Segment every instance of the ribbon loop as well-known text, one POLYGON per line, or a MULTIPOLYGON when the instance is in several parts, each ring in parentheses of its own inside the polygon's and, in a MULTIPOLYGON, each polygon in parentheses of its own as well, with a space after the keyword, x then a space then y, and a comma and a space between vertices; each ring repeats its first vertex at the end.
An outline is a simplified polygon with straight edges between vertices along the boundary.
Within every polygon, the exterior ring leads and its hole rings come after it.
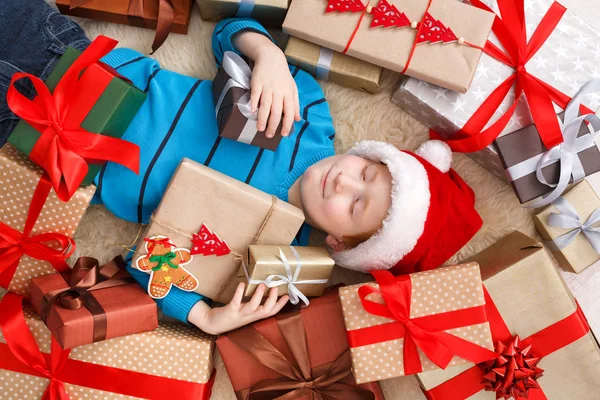
POLYGON ((600 208, 596 209, 583 224, 579 215, 574 207, 563 197, 560 197, 551 204, 558 209, 559 213, 551 213, 548 219, 548 224, 551 226, 568 229, 573 229, 549 242, 548 243, 552 249, 561 250, 567 247, 579 234, 583 234, 595 251, 600 255, 600 228, 592 227, 600 222, 600 208))

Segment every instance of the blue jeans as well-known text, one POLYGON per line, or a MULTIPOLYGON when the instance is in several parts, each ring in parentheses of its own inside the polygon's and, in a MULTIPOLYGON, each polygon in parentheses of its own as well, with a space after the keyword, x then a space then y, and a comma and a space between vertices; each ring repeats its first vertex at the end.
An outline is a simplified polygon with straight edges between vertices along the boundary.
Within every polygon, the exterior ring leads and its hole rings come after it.
MULTIPOLYGON (((0 147, 5 143, 12 130, 20 119, 10 111, 6 101, 6 94, 13 74, 20 71, 29 73, 39 77, 44 81, 59 58, 68 46, 81 50, 85 49, 90 42, 79 25, 67 17, 63 16, 54 8, 46 4, 44 0, 0 0, 0 147)), ((18 91, 31 98, 35 93, 29 80, 23 79, 16 84, 18 91)))

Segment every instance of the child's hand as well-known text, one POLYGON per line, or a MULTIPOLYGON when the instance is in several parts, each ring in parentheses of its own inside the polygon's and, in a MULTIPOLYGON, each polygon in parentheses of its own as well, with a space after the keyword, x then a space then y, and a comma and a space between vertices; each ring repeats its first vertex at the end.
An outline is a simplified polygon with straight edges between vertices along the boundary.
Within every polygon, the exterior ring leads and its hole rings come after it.
POLYGON ((251 85, 251 104, 253 113, 258 109, 258 116, 257 127, 259 131, 266 131, 266 137, 273 137, 283 117, 281 133, 284 137, 289 135, 294 120, 299 121, 300 115, 298 93, 296 84, 289 70, 286 58, 282 51, 265 36, 255 32, 246 32, 236 37, 234 44, 240 51, 255 62, 252 74, 251 85))
POLYGON ((272 288, 266 301, 261 306, 261 301, 267 287, 263 284, 259 285, 254 294, 249 302, 242 303, 245 284, 241 282, 237 288, 234 296, 230 303, 222 307, 211 308, 202 301, 198 302, 192 309, 188 317, 189 321, 205 332, 210 334, 217 335, 230 331, 254 322, 258 320, 270 317, 278 313, 285 305, 290 298, 286 295, 277 300, 278 288, 272 288))

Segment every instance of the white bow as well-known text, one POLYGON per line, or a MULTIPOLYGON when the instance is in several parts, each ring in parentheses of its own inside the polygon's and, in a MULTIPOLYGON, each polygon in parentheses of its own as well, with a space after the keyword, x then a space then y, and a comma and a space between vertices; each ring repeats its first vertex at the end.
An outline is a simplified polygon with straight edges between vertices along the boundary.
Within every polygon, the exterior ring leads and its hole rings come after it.
POLYGON ((600 254, 600 228, 593 228, 591 227, 600 221, 600 208, 596 209, 590 216, 585 223, 582 223, 580 217, 574 207, 563 197, 559 197, 552 204, 558 209, 560 213, 551 213, 547 222, 551 226, 568 229, 571 228, 572 230, 556 238, 549 243, 551 248, 557 250, 561 250, 568 246, 581 232, 586 238, 597 253, 600 254))

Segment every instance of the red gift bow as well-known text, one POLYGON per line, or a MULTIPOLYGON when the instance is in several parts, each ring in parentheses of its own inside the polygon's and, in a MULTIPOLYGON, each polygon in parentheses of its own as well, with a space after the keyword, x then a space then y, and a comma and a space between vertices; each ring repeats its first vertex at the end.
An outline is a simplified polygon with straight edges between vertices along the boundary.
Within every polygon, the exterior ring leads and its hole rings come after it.
MULTIPOLYGON (((521 341, 523 347, 532 346, 532 353, 541 358, 561 349, 588 334, 590 327, 578 303, 575 312, 562 320, 551 325, 521 341)), ((428 400, 463 400, 485 389, 483 376, 484 372, 478 365, 473 367, 432 389, 424 392, 428 400)), ((492 298, 484 287, 487 314, 489 318, 493 341, 507 343, 513 340, 513 336, 503 319, 492 298)), ((542 389, 530 388, 527 400, 543 400, 547 399, 542 389)))
POLYGON ((478 363, 494 358, 497 354, 492 351, 445 332, 445 330, 487 322, 484 306, 415 318, 410 318, 410 307, 412 288, 411 280, 409 275, 395 277, 388 271, 371 271, 381 290, 366 285, 359 288, 358 293, 364 308, 368 313, 393 320, 394 322, 361 329, 353 330, 347 332, 349 343, 351 348, 404 338, 404 371, 406 375, 422 372, 420 357, 417 348, 421 350, 429 359, 442 369, 446 368, 455 355, 467 360, 478 363), (385 301, 385 305, 366 300, 367 296, 376 293, 382 295, 385 301))
POLYGON ((54 233, 46 233, 30 236, 34 226, 52 186, 45 175, 40 181, 34 192, 26 222, 22 233, 0 221, 0 287, 8 288, 18 266, 20 260, 23 255, 27 255, 33 258, 50 262, 59 273, 69 269, 65 260, 75 252, 75 244, 74 240, 62 234, 54 233), (59 244, 58 249, 51 248, 48 244, 53 242, 59 244))
MULTIPOLYGON (((522 95, 526 96, 532 116, 545 146, 549 149, 563 142, 562 134, 552 102, 565 109, 571 98, 529 73, 526 68, 526 64, 544 44, 556 27, 567 9, 555 1, 542 19, 528 42, 526 36, 524 5, 524 0, 497 0, 502 19, 496 15, 492 29, 506 51, 506 53, 488 40, 485 47, 484 52, 499 61, 515 69, 514 73, 496 88, 456 135, 449 139, 442 139, 448 143, 454 152, 473 152, 481 150, 492 143, 508 124, 522 95), (512 88, 515 83, 515 99, 510 107, 499 119, 486 129, 483 130, 512 88)), ((480 0, 471 0, 472 5, 487 11, 494 12, 480 0)), ((431 137, 441 139, 440 135, 435 130, 430 130, 431 137)), ((589 109, 582 107, 583 112, 590 113, 589 109)))
POLYGON ((60 81, 52 94, 40 79, 28 73, 14 73, 7 94, 7 102, 12 111, 39 131, 41 135, 28 157, 45 170, 50 179, 59 198, 66 202, 72 197, 88 172, 88 162, 99 160, 118 163, 139 174, 139 146, 123 140, 103 135, 88 132, 80 126, 100 95, 110 83, 110 79, 95 81, 95 85, 80 85, 79 78, 84 69, 95 63, 116 46, 117 41, 100 35, 77 59, 69 68, 60 81), (15 88, 14 84, 21 78, 30 78, 38 94, 34 100, 28 99, 15 88), (72 101, 76 93, 85 93, 77 99, 87 106, 72 101))
POLYGON ((69 359, 70 350, 62 350, 56 340, 52 337, 51 354, 41 353, 26 323, 22 307, 25 299, 21 296, 8 292, 0 302, 0 327, 6 343, 0 343, 0 369, 46 378, 51 380, 41 400, 70 400, 63 383, 135 397, 157 400, 170 400, 174 398, 185 400, 209 400, 215 377, 214 370, 210 380, 204 384, 157 376, 86 362, 69 359))

